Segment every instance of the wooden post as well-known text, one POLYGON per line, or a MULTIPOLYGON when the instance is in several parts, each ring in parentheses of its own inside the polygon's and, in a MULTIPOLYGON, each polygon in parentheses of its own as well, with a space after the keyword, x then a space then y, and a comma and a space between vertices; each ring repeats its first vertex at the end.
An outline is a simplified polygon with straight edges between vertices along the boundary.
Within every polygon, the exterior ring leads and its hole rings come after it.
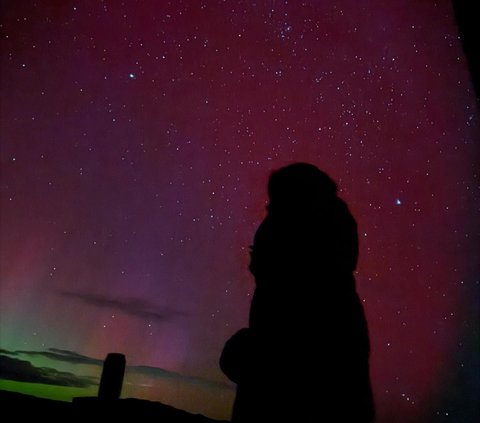
POLYGON ((118 400, 121 394, 126 362, 125 355, 118 353, 109 353, 104 362, 98 393, 98 398, 104 400, 118 400))

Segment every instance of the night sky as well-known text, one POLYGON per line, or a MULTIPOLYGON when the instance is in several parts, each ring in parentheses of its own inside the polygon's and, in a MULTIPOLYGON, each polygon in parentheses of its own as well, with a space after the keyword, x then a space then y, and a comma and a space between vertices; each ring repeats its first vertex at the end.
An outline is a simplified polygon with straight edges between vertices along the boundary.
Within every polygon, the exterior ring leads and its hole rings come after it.
MULTIPOLYGON (((359 225, 360 255, 356 284, 367 314, 372 347, 371 373, 380 422, 474 422, 480 415, 477 399, 480 395, 479 337, 480 129, 475 97, 450 1, 182 1, 2 1, 1 72, 0 359, 0 388, 64 399, 96 393, 103 358, 112 350, 126 354, 128 367, 123 396, 157 400, 217 418, 228 418, 235 389, 217 367, 224 341, 246 324, 254 282, 248 271, 248 247, 265 212, 267 179, 272 170, 297 160, 314 163, 334 178, 359 225)), ((319 307, 329 298, 318 298, 319 307)))

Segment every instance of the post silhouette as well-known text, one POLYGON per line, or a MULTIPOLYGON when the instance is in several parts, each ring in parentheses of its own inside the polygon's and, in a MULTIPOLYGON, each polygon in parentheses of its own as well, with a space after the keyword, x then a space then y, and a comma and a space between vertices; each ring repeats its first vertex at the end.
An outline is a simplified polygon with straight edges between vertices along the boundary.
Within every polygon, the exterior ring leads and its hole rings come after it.
POLYGON ((121 394, 126 362, 125 355, 118 353, 109 353, 105 359, 100 383, 98 393, 98 398, 102 400, 118 400, 121 394))

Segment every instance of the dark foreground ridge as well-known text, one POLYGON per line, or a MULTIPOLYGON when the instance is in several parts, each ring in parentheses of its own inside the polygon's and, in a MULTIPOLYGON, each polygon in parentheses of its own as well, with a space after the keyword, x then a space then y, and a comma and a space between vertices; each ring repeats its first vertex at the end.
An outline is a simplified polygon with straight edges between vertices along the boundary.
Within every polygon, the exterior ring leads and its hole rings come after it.
POLYGON ((125 355, 118 353, 109 353, 105 359, 98 393, 98 397, 79 397, 73 398, 72 402, 57 401, 8 391, 0 390, 0 399, 3 415, 11 416, 12 421, 29 421, 33 417, 48 416, 50 421, 57 422, 84 421, 94 421, 102 423, 108 423, 117 421, 157 421, 163 423, 228 423, 224 421, 214 420, 199 414, 192 414, 174 407, 157 402, 132 398, 120 399, 126 363, 125 355))
POLYGON ((2 407, 2 414, 10 416, 18 421, 26 421, 22 417, 30 419, 33 417, 48 416, 50 421, 82 421, 78 419, 85 419, 103 422, 112 422, 116 419, 123 421, 127 418, 135 419, 134 421, 145 421, 150 420, 165 423, 226 423, 226 421, 214 420, 198 414, 192 414, 158 402, 130 398, 114 400, 102 400, 95 397, 76 397, 72 402, 56 401, 18 393, 0 390, 0 403, 2 407))
POLYGON ((3 414, 9 416, 11 421, 29 421, 34 417, 47 417, 50 422, 91 421, 108 423, 118 421, 157 421, 163 423, 228 423, 224 420, 214 420, 199 414, 193 414, 159 402, 143 400, 135 398, 120 399, 126 362, 124 355, 119 353, 109 353, 104 362, 98 393, 98 397, 76 397, 70 402, 53 400, 7 391, 0 390, 0 404, 3 414))

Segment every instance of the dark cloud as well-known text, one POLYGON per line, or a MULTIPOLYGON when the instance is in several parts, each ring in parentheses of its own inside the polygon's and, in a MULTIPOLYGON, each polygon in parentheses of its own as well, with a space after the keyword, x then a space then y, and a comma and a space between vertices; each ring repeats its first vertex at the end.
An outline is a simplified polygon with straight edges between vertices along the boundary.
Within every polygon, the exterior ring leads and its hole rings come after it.
POLYGON ((226 383, 209 380, 203 378, 183 375, 179 373, 168 371, 161 368, 148 366, 131 366, 127 368, 128 373, 129 372, 146 375, 155 378, 176 380, 192 384, 196 384, 211 388, 224 389, 232 389, 231 385, 226 383))
POLYGON ((0 354, 8 355, 13 356, 14 356, 18 355, 16 351, 11 351, 0 348, 0 354))
POLYGON ((33 365, 28 361, 10 357, 4 355, 0 355, 0 379, 4 379, 23 382, 38 383, 71 387, 85 388, 98 385, 98 381, 95 377, 79 376, 68 372, 64 372, 51 368, 41 367, 37 367, 33 365))
POLYGON ((42 356, 53 360, 67 362, 74 364, 83 364, 103 366, 103 360, 97 359, 82 355, 72 351, 53 348, 51 348, 46 351, 33 351, 19 350, 12 352, 4 352, 5 354, 12 355, 16 355, 21 354, 31 356, 42 356))
POLYGON ((162 309, 157 305, 151 302, 141 299, 125 298, 123 299, 113 298, 101 295, 96 295, 87 293, 67 291, 60 291, 60 295, 78 300, 91 305, 117 310, 129 315, 149 320, 160 320, 164 321, 183 316, 185 316, 185 313, 180 311, 166 309, 162 309))

